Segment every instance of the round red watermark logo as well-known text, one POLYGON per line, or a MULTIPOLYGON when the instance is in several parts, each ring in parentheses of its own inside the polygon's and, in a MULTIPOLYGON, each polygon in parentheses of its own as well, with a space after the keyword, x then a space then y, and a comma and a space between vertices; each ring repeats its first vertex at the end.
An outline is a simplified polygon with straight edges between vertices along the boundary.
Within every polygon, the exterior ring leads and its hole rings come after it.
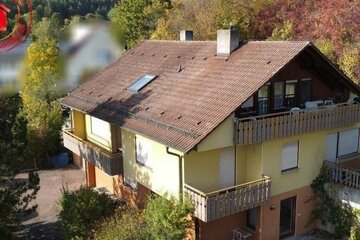
POLYGON ((31 0, 12 0, 14 1, 0 2, 0 54, 11 50, 26 40, 30 32, 32 24, 32 5, 31 0))

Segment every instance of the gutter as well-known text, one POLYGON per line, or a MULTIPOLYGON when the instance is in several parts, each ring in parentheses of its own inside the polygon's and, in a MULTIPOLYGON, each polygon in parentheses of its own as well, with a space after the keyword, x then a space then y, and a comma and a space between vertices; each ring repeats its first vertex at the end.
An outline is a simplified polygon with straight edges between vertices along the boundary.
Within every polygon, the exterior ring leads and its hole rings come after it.
POLYGON ((167 145, 166 150, 167 154, 172 155, 178 157, 179 161, 179 187, 180 199, 182 199, 183 189, 183 171, 182 167, 183 169, 182 159, 181 155, 169 151, 169 147, 167 145))

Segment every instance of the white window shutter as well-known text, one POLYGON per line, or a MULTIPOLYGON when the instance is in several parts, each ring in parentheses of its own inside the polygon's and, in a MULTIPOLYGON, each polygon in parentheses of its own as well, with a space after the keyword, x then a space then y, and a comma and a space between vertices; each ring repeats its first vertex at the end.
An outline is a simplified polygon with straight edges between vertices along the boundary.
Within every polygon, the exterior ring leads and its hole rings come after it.
POLYGON ((359 129, 352 129, 354 130, 344 131, 339 133, 338 153, 338 157, 339 157, 351 154, 356 153, 358 152, 359 136, 359 129))
POLYGON ((337 158, 337 138, 338 134, 336 133, 332 133, 334 134, 330 134, 327 136, 326 149, 326 153, 325 160, 333 162, 335 162, 337 158))
POLYGON ((282 171, 298 167, 298 142, 295 142, 291 143, 283 144, 282 151, 282 156, 281 169, 282 171))

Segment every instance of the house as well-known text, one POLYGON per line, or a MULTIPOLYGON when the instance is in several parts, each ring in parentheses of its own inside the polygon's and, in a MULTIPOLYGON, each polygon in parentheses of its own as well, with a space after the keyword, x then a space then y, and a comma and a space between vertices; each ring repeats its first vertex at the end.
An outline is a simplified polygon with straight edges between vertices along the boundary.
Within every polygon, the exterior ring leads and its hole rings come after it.
MULTIPOLYGON (((124 48, 115 41, 111 35, 110 30, 108 25, 104 23, 98 24, 85 24, 75 25, 71 31, 71 37, 67 40, 59 43, 59 47, 61 56, 64 61, 64 74, 61 80, 56 84, 60 93, 66 93, 79 85, 95 72, 104 68, 120 56, 124 48)), ((19 76, 26 51, 30 43, 28 41, 13 49, 0 55, 0 94, 13 94, 19 91, 22 87, 23 80, 19 76)))
POLYGON ((181 41, 145 41, 127 52, 114 63, 74 90, 62 100, 62 104, 71 109, 72 128, 63 133, 64 146, 73 152, 75 162, 85 164, 88 185, 104 189, 134 204, 142 206, 148 195, 169 193, 178 196, 183 194, 193 200, 195 207, 195 230, 197 239, 216 240, 240 239, 246 236, 250 239, 278 239, 285 236, 302 234, 317 226, 307 225, 313 202, 306 201, 312 197, 311 181, 319 174, 324 160, 343 161, 358 154, 360 104, 354 104, 354 97, 360 92, 358 87, 331 63, 310 41, 241 41, 237 30, 218 30, 217 41, 192 41, 192 32, 181 31, 181 41))
POLYGON ((0 32, 2 31, 6 31, 7 29, 7 15, 10 11, 11 10, 4 5, 5 4, 0 3, 0 32))
POLYGON ((111 35, 110 25, 103 23, 98 23, 94 24, 78 24, 72 27, 69 41, 63 44, 62 44, 65 56, 65 67, 66 71, 64 77, 65 81, 60 82, 59 87, 62 92, 67 92, 74 88, 86 80, 89 76, 105 67, 120 56, 124 49, 111 35))
POLYGON ((24 42, 15 48, 10 51, 0 54, 0 95, 7 94, 12 94, 19 91, 21 87, 22 83, 19 79, 19 74, 21 70, 23 59, 27 48, 30 44, 28 42, 24 42))

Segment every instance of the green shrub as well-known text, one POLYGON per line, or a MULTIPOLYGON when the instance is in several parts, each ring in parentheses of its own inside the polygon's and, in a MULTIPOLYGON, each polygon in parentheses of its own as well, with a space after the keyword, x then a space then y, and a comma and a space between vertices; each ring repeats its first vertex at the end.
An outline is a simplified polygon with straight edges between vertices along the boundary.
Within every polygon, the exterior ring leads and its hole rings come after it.
POLYGON ((94 229, 96 221, 109 216, 114 212, 115 206, 110 198, 105 194, 100 194, 92 189, 88 187, 82 187, 78 190, 71 192, 63 188, 63 195, 61 201, 60 199, 61 210, 59 214, 59 217, 64 233, 66 239, 88 239, 92 234, 92 230, 94 229))
POLYGON ((98 230, 95 234, 95 239, 98 240, 140 240, 144 239, 144 221, 143 216, 141 212, 137 210, 127 206, 119 209, 116 214, 112 217, 105 219, 101 225, 99 226, 98 230))
POLYGON ((182 240, 185 236, 188 228, 191 226, 192 222, 190 215, 193 211, 193 207, 189 200, 185 200, 180 203, 176 198, 165 195, 165 197, 157 196, 149 200, 144 211, 142 212, 132 209, 128 207, 122 208, 117 212, 116 216, 106 219, 95 234, 95 239, 98 240, 182 240))
POLYGON ((187 229, 191 226, 192 221, 189 215, 193 213, 193 206, 189 200, 185 199, 180 203, 176 198, 165 195, 165 197, 157 197, 150 199, 148 203, 144 212, 144 217, 146 224, 146 239, 163 240, 180 240, 184 238, 186 234, 187 229))

